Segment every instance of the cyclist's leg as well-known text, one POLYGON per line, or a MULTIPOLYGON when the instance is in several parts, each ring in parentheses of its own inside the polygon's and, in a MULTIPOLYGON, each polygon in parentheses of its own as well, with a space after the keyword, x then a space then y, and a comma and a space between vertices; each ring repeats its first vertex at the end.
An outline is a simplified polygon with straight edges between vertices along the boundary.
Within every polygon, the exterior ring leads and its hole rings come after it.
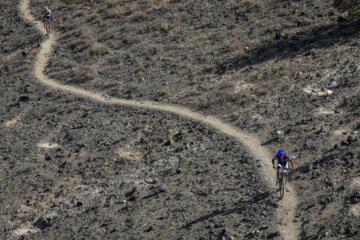
POLYGON ((49 30, 51 33, 52 29, 52 22, 49 18, 49 30))
POLYGON ((277 160, 277 169, 276 180, 276 184, 278 184, 280 177, 280 173, 281 165, 277 160))
POLYGON ((286 169, 286 175, 288 178, 288 160, 284 166, 285 171, 286 169))

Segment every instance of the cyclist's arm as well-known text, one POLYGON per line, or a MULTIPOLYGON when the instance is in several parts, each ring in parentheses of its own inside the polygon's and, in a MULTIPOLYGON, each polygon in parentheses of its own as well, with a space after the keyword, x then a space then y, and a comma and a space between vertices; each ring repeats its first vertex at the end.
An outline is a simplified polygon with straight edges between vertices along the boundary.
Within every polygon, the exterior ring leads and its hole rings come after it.
POLYGON ((275 168, 274 160, 275 162, 275 156, 272 160, 273 168, 275 168))
POLYGON ((292 170, 295 170, 295 168, 293 160, 291 158, 290 162, 292 166, 292 170))
POLYGON ((55 14, 51 13, 51 20, 54 21, 54 15, 55 14))

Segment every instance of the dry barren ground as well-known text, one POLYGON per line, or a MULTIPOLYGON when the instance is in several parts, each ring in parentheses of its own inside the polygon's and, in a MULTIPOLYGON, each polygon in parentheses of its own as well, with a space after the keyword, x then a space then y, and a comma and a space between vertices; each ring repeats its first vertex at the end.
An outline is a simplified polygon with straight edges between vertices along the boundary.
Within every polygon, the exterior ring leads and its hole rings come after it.
MULTIPOLYGON (((331 8, 330 1, 94 1, 76 4, 67 4, 62 1, 53 1, 51 7, 56 16, 55 29, 58 34, 58 41, 45 74, 60 82, 98 91, 114 97, 152 100, 179 104, 214 115, 261 137, 263 145, 271 149, 286 148, 296 159, 297 171, 291 176, 300 200, 295 220, 302 226, 300 238, 307 239, 357 239, 359 235, 359 148, 358 133, 360 126, 358 109, 360 104, 359 85, 359 27, 344 22, 344 18, 331 8)), ((59 194, 60 202, 38 200, 40 190, 36 187, 31 191, 30 182, 21 179, 32 177, 43 184, 44 198, 57 194, 56 189, 64 176, 53 177, 61 173, 67 176, 86 176, 75 163, 81 158, 69 154, 74 144, 82 140, 89 133, 85 147, 86 154, 98 156, 94 153, 101 148, 96 141, 97 132, 91 133, 92 124, 74 118, 73 123, 80 122, 84 132, 74 138, 77 127, 70 128, 71 143, 62 148, 61 140, 66 142, 66 120, 87 100, 38 86, 28 72, 40 39, 33 26, 25 23, 18 28, 5 16, 16 11, 13 5, 2 3, 2 25, 1 64, 2 122, 3 150, 2 197, 8 207, 3 210, 4 236, 21 236, 31 238, 48 238, 62 231, 64 219, 83 220, 99 223, 85 208, 92 205, 91 198, 102 202, 98 211, 109 219, 102 228, 110 227, 101 232, 96 224, 86 230, 75 224, 65 225, 67 231, 86 237, 85 233, 95 233, 91 236, 128 237, 122 230, 136 238, 136 234, 151 238, 163 236, 190 238, 219 238, 223 237, 254 238, 278 237, 272 226, 262 224, 274 218, 270 214, 278 206, 257 181, 247 187, 233 183, 241 189, 248 189, 246 200, 240 202, 240 207, 228 208, 232 200, 226 200, 220 209, 210 198, 222 199, 218 193, 207 193, 202 201, 196 196, 195 206, 207 205, 202 216, 194 216, 190 207, 183 206, 186 210, 175 226, 185 226, 174 231, 166 224, 173 221, 155 220, 150 227, 141 223, 150 221, 148 213, 132 214, 145 209, 152 211, 148 204, 154 197, 162 199, 174 177, 166 177, 147 188, 133 188, 135 181, 118 189, 91 182, 97 176, 98 164, 90 162, 83 165, 96 173, 84 181, 88 186, 72 192, 68 191, 66 197, 82 190, 91 203, 75 198, 71 204, 59 194), (117 195, 136 199, 125 220, 113 219, 112 209, 120 209, 121 204, 106 208, 106 192, 119 191, 117 195), (24 159, 34 153, 32 149, 37 149, 43 158, 31 157, 33 165, 22 172, 24 159), (57 141, 49 141, 54 130, 43 130, 44 121, 58 131, 57 141), (33 204, 28 196, 46 204, 35 203, 34 212, 19 205, 33 204), (49 99, 53 110, 36 106, 49 99), (125 221, 123 228, 112 228, 112 221, 125 221), (49 202, 53 203, 54 212, 45 209, 49 202), (48 184, 43 175, 42 170, 51 176, 48 184), (69 166, 70 172, 55 169, 69 166), (239 216, 230 221, 235 211, 239 216), (249 218, 256 222, 247 225, 249 218), (240 210, 250 205, 246 212, 240 210)), ((165 146, 174 146, 170 136, 163 133, 172 129, 181 132, 177 125, 181 120, 171 115, 166 122, 167 127, 159 132, 165 146)), ((93 129, 124 129, 123 134, 130 134, 126 126, 118 123, 105 123, 115 115, 93 117, 100 124, 93 129)), ((134 114, 136 121, 161 118, 153 113, 146 113, 144 118, 138 119, 139 111, 121 107, 120 111, 126 122, 134 114)), ((236 166, 236 156, 244 156, 240 147, 230 149, 229 168, 236 166)), ((217 174, 204 162, 198 169, 209 169, 210 174, 203 173, 211 182, 217 174)), ((47 1, 31 1, 34 16, 47 1)), ((100 115, 111 111, 106 105, 91 105, 100 115)), ((137 157, 136 153, 122 149, 118 152, 120 158, 137 157)), ((216 145, 210 145, 214 153, 199 155, 198 160, 219 155, 216 145)), ((239 172, 240 177, 251 173, 254 166, 252 162, 239 172)), ((188 186, 180 187, 181 191, 186 187, 196 189, 196 174, 188 186)), ((147 169, 141 157, 134 169, 147 169)), ((190 139, 196 139, 196 130, 184 133, 190 139)), ((185 159, 197 152, 184 149, 185 159)), ((161 149, 155 148, 157 161, 161 158, 161 149)), ((116 169, 112 160, 107 171, 116 169)), ((227 183, 233 181, 219 179, 216 183, 227 183)), ((109 172, 109 179, 116 178, 114 172, 109 172)), ((223 146, 232 145, 229 138, 223 146)), ((149 177, 143 173, 138 179, 149 177)), ((172 217, 172 209, 165 217, 172 217)), ((233 189, 230 194, 241 194, 233 189)), ((227 170, 231 176, 236 170, 227 170)), ((166 150, 166 158, 172 154, 166 150)), ((220 134, 215 138, 226 138, 220 134)), ((210 184, 202 182, 204 188, 210 184)), ((16 15, 17 22, 23 21, 16 15)))

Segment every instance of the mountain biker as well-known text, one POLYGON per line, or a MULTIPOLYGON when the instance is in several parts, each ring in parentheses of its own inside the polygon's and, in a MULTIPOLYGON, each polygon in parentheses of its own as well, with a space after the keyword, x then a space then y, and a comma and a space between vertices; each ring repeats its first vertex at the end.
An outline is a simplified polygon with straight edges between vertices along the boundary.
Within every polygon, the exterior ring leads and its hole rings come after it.
POLYGON ((277 160, 277 175, 276 184, 278 184, 280 179, 279 180, 280 174, 280 169, 282 168, 286 170, 286 176, 288 176, 288 162, 289 160, 292 166, 292 170, 295 170, 294 163, 290 156, 286 153, 284 152, 286 151, 282 150, 283 149, 279 150, 277 154, 272 160, 273 168, 275 168, 275 166, 274 161, 277 160))
POLYGON ((44 28, 46 28, 46 23, 48 20, 49 24, 49 30, 51 33, 52 29, 52 22, 54 19, 53 14, 50 9, 46 6, 45 7, 42 11, 41 18, 41 20, 44 24, 44 28))

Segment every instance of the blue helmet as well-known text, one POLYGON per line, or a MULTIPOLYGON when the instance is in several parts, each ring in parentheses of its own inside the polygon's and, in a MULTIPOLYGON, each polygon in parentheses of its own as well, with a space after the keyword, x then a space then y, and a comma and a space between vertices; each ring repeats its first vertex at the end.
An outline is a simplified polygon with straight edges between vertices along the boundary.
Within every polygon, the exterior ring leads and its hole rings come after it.
POLYGON ((285 155, 285 151, 281 149, 281 150, 278 151, 278 155, 280 156, 284 156, 285 155))

